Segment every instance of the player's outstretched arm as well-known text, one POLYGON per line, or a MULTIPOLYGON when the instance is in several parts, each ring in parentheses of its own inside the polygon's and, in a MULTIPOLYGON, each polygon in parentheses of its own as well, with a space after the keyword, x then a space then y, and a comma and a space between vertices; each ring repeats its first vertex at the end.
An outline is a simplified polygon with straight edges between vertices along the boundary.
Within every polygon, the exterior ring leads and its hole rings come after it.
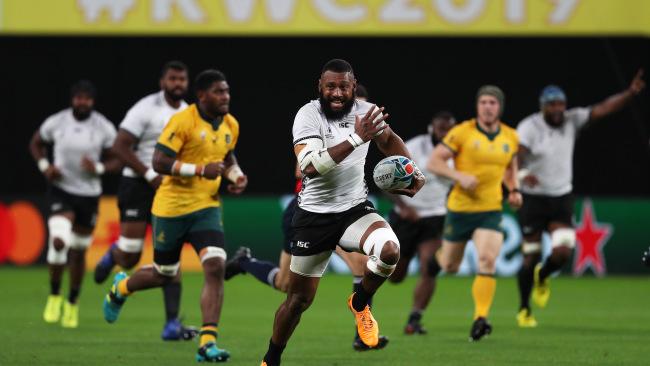
POLYGON ((629 87, 624 91, 611 96, 605 100, 593 106, 590 115, 590 120, 597 120, 605 117, 624 108, 627 105, 633 100, 635 96, 641 93, 645 87, 646 83, 643 79, 644 71, 643 69, 639 69, 631 82, 629 87))
POLYGON ((305 144, 298 144, 294 146, 294 151, 303 174, 311 178, 319 175, 323 175, 329 172, 354 151, 358 147, 366 143, 375 137, 381 134, 384 129, 388 127, 387 123, 382 123, 388 116, 388 114, 382 115, 383 107, 377 109, 373 105, 361 119, 356 115, 355 129, 355 133, 351 134, 346 141, 329 148, 322 147, 322 141, 316 139, 312 142, 307 141, 305 144))

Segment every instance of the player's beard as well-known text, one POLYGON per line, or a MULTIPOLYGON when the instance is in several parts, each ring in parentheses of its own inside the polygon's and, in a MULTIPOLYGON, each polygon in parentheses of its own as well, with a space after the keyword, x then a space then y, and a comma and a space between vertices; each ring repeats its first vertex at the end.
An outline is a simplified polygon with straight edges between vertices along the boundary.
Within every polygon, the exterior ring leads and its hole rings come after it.
POLYGON ((350 112, 354 104, 355 99, 354 95, 350 100, 344 102, 343 107, 340 111, 336 111, 331 108, 330 100, 325 98, 321 92, 319 95, 319 99, 321 106, 323 112, 328 120, 339 120, 341 119, 350 112))
POLYGON ((84 108, 73 107, 73 115, 78 121, 82 121, 87 119, 90 115, 92 111, 92 108, 88 108, 82 107, 84 108))
POLYGON ((166 97, 174 101, 179 101, 183 99, 186 93, 184 89, 178 88, 174 88, 170 89, 165 89, 164 92, 166 97))
POLYGON ((433 133, 431 133, 431 138, 433 145, 434 146, 438 145, 441 141, 441 140, 437 138, 437 136, 433 133))
POLYGON ((561 127, 564 123, 564 113, 556 115, 552 113, 545 113, 544 115, 544 119, 548 125, 549 125, 554 128, 557 128, 561 127))

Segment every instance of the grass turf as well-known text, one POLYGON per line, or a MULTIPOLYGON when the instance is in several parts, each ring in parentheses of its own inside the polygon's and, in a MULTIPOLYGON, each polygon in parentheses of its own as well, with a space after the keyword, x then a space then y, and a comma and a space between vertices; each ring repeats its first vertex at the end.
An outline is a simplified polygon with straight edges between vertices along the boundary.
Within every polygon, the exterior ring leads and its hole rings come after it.
MULTIPOLYGON (((346 299, 351 290, 351 277, 328 274, 322 281, 315 302, 302 319, 283 356, 283 365, 482 365, 647 365, 646 348, 650 340, 650 285, 646 277, 579 278, 560 277, 552 281, 552 298, 546 310, 533 310, 540 324, 537 329, 518 329, 514 319, 518 302, 515 279, 499 279, 490 319, 494 327, 493 335, 477 343, 468 343, 468 336, 473 308, 470 292, 471 278, 441 278, 435 298, 422 318, 430 333, 424 336, 404 336, 401 331, 410 309, 414 277, 399 285, 386 284, 376 296, 374 313, 381 327, 381 333, 390 337, 389 347, 381 351, 358 353, 352 351, 353 319, 346 307, 346 299)), ((6 268, 0 268, 0 365, 194 365, 195 342, 164 343, 159 338, 163 323, 162 292, 157 289, 137 293, 128 300, 118 322, 112 326, 102 319, 101 302, 108 285, 96 286, 88 276, 80 300, 80 328, 71 330, 43 323, 42 313, 48 290, 46 268, 6 268)), ((266 350, 271 333, 274 313, 284 296, 246 275, 227 282, 219 345, 232 353, 229 365, 258 365, 266 350)), ((201 322, 198 303, 202 278, 200 274, 186 273, 184 279, 181 313, 186 314, 185 323, 197 325, 201 322)))

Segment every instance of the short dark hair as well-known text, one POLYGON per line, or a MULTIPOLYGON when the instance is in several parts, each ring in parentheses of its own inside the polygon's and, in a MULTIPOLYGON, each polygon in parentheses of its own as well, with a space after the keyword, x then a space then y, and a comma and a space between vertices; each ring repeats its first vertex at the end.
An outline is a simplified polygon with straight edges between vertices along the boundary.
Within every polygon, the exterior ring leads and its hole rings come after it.
POLYGON ((96 89, 94 85, 88 80, 83 79, 76 82, 71 86, 70 92, 71 98, 80 94, 86 94, 94 99, 96 96, 96 89))
POLYGON ((367 90, 366 87, 361 84, 357 84, 356 89, 356 97, 364 98, 369 99, 369 95, 367 90))
POLYGON ((170 69, 178 71, 183 71, 188 72, 188 68, 186 64, 185 64, 181 61, 176 60, 172 60, 167 62, 163 65, 161 72, 161 77, 164 77, 165 75, 170 69))
POLYGON ((194 83, 194 88, 196 92, 200 91, 204 91, 210 88, 211 85, 215 82, 226 81, 226 77, 221 71, 214 69, 209 69, 203 71, 196 76, 194 83))
POLYGON ((435 114, 432 120, 455 120, 455 118, 453 114, 451 112, 447 111, 440 111, 435 114))
POLYGON ((330 71, 338 73, 343 73, 348 72, 354 74, 353 68, 350 63, 342 59, 332 59, 325 64, 322 69, 321 75, 327 71, 330 71))

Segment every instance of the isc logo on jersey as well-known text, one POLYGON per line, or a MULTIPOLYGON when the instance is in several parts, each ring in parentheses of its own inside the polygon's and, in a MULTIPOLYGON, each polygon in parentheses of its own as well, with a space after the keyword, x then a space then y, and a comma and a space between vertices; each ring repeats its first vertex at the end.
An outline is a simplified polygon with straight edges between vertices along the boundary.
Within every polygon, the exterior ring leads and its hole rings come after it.
POLYGON ((376 165, 373 171, 373 180, 378 187, 383 190, 389 190, 405 188, 411 184, 416 167, 414 162, 407 158, 402 156, 391 156, 383 159, 376 165))

